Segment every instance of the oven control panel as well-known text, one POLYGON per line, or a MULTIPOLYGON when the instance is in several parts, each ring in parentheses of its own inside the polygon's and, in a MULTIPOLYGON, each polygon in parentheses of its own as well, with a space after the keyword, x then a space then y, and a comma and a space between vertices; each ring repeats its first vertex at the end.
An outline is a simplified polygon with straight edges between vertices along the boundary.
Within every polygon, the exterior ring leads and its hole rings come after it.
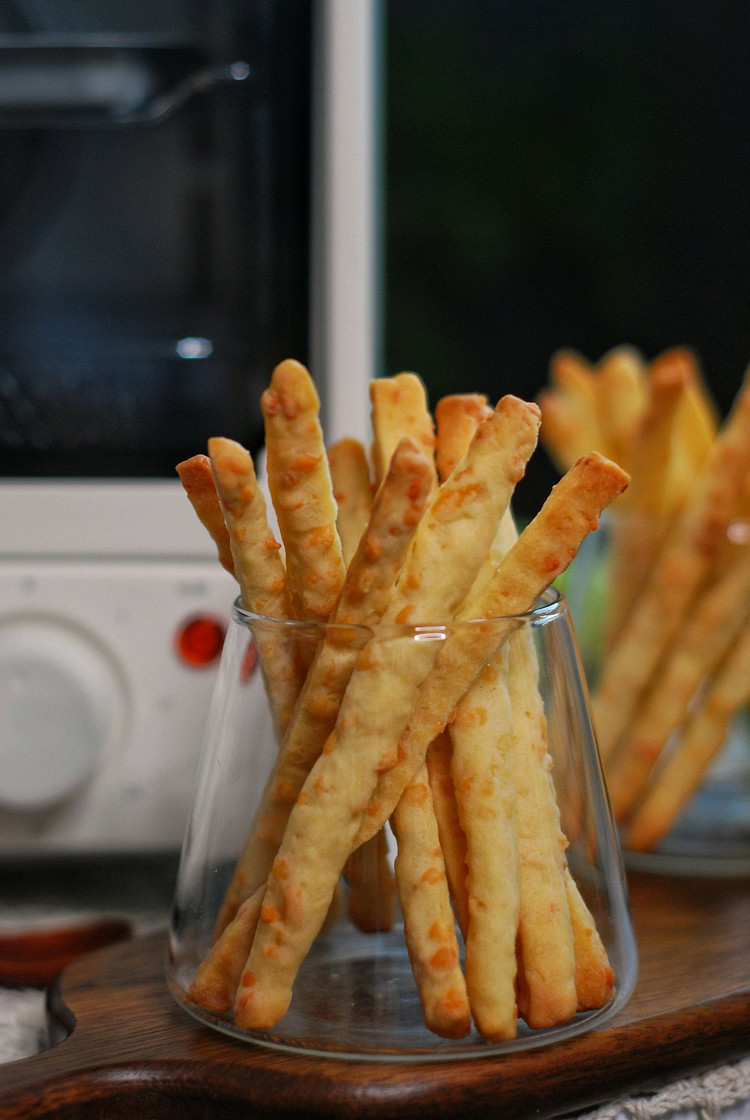
POLYGON ((211 543, 181 492, 169 487, 168 516, 193 540, 191 546, 180 548, 180 531, 154 551, 154 538, 146 534, 138 551, 137 490, 128 491, 137 508, 130 514, 131 540, 110 551, 104 532, 98 553, 83 546, 84 533, 74 534, 77 552, 59 538, 45 552, 37 548, 0 554, 0 856, 20 853, 165 850, 179 848, 187 821, 205 725, 236 585, 219 564, 211 543), (183 519, 195 518, 198 534, 182 525, 183 519))

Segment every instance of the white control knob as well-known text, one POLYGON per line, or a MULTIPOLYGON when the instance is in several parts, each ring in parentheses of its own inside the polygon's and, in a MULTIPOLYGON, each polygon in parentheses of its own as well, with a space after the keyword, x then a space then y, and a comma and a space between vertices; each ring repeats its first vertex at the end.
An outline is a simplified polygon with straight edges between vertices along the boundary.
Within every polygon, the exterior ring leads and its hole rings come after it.
POLYGON ((67 799, 96 772, 104 755, 116 747, 123 735, 126 716, 126 689, 118 666, 94 636, 61 618, 19 614, 0 621, 0 805, 16 809, 49 808, 67 799))

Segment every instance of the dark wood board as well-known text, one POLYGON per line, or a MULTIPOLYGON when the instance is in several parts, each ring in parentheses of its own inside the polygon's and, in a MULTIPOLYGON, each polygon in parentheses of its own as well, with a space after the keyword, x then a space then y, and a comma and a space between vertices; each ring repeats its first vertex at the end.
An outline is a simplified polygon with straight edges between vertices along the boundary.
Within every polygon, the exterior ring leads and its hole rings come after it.
POLYGON ((301 1118, 462 1118, 471 1114, 518 1119, 559 1116, 628 1094, 650 1091, 671 1080, 750 1053, 750 881, 631 876, 630 893, 640 957, 639 983, 627 1007, 599 1030, 552 1046, 506 1056, 442 1063, 390 1063, 354 1062, 280 1053, 229 1039, 197 1023, 176 1005, 167 990, 164 969, 166 947, 164 936, 133 940, 98 950, 68 967, 56 996, 64 1018, 75 1017, 75 1028, 68 1038, 50 1051, 0 1067, 0 1117, 9 1120, 157 1117, 161 1120, 301 1118))

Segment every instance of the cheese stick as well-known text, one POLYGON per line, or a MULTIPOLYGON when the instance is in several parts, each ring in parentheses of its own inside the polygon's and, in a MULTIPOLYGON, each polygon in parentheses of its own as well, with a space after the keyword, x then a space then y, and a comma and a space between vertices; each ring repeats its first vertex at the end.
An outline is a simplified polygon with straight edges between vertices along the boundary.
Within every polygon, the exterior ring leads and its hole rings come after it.
MULTIPOLYGON (((279 854, 270 872, 260 920, 235 1003, 235 1021, 243 1027, 272 1026, 288 1009, 295 975, 321 925, 343 864, 355 845, 362 818, 380 772, 394 764, 398 740, 410 716, 420 686, 435 659, 437 642, 373 639, 359 655, 335 725, 293 808, 279 854)), ((461 465, 435 494, 417 530, 400 576, 383 617, 384 629, 450 617, 466 594, 536 442, 539 420, 537 407, 507 396, 478 431, 461 465)))
POLYGON ((345 565, 349 564, 367 523, 371 509, 373 493, 366 453, 360 441, 346 436, 332 445, 327 450, 333 493, 337 508, 336 522, 345 565))
POLYGON ((446 883, 446 875, 427 770, 424 764, 403 794, 393 815, 392 822, 398 846, 395 864, 396 880, 404 916, 404 934, 428 1029, 441 1036, 451 1038, 462 1037, 470 1031, 471 1018, 465 980, 461 969, 459 948, 446 883))
POLYGON ((178 464, 176 469, 189 500, 199 519, 209 533, 217 548, 220 564, 233 576, 235 571, 229 535, 211 471, 210 459, 205 454, 198 454, 178 464))
MULTIPOLYGON (((248 451, 237 442, 221 437, 214 437, 209 442, 209 454, 213 476, 229 534, 233 563, 245 609, 258 614, 278 618, 290 618, 292 609, 280 547, 268 525, 265 501, 257 480, 252 459, 248 451)), ((281 733, 286 727, 304 680, 304 671, 290 643, 277 635, 259 636, 258 645, 272 707, 281 733)))
POLYGON ((513 725, 507 681, 507 649, 503 650, 480 674, 459 705, 449 733, 453 747, 452 768, 459 814, 465 838, 469 921, 466 933, 466 981, 473 1018, 482 1036, 491 1040, 510 1039, 517 1034, 516 967, 516 940, 519 922, 518 821, 513 760, 513 725))
POLYGON ((426 390, 422 381, 415 373, 404 372, 391 377, 373 379, 370 383, 371 421, 373 430, 372 457, 375 486, 379 485, 387 470, 392 454, 401 438, 408 435, 423 452, 434 465, 435 436, 434 423, 428 407, 426 390))
POLYGON ((301 620, 327 622, 337 600, 344 577, 344 561, 336 524, 336 506, 319 417, 319 400, 313 381, 304 366, 294 360, 286 360, 274 368, 269 386, 261 395, 261 408, 265 422, 268 486, 286 553, 286 564, 289 586, 295 617, 301 620))

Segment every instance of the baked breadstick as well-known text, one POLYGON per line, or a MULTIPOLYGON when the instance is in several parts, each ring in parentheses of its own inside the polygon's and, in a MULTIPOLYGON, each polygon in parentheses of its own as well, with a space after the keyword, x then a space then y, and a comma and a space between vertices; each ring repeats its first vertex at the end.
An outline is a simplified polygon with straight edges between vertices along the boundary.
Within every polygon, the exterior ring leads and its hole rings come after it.
MULTIPOLYGON (((340 708, 336 726, 308 777, 292 811, 280 850, 269 877, 260 921, 236 998, 235 1019, 241 1027, 260 1027, 273 1025, 287 1010, 296 973, 322 923, 340 872, 356 839, 379 773, 395 764, 397 744, 414 707, 419 688, 435 659, 439 643, 401 638, 391 628, 450 617, 466 595, 535 444, 539 420, 537 407, 512 397, 505 397, 478 431, 462 464, 434 495, 418 527, 398 581, 384 613, 382 634, 394 633, 392 639, 375 638, 360 654, 340 708)), ((372 834, 385 822, 382 818, 372 834)))
MULTIPOLYGON (((364 932, 381 932, 391 928, 395 914, 395 884, 388 857, 387 840, 382 830, 350 855, 343 872, 348 886, 348 914, 354 924, 364 932)), ((345 565, 349 565, 369 518, 373 495, 367 459, 363 445, 357 439, 343 438, 327 449, 334 495, 337 505, 337 524, 345 565)))
POLYGON ((225 928, 213 947, 208 957, 200 964, 187 994, 191 1001, 206 1009, 220 1013, 228 1012, 232 1008, 242 968, 252 941, 260 912, 264 890, 262 885, 239 907, 233 921, 225 928))
POLYGON ((540 438, 555 467, 563 474, 572 467, 579 458, 593 451, 601 452, 605 445, 598 423, 594 422, 593 413, 585 412, 582 416, 577 406, 577 402, 566 395, 554 390, 542 390, 536 397, 542 416, 540 438))
POLYGON ((645 365, 641 356, 634 348, 627 346, 618 346, 602 357, 598 363, 595 376, 597 412, 606 447, 614 460, 630 471, 631 462, 630 453, 634 434, 645 403, 645 365))
POLYGON ((592 916, 567 866, 564 872, 574 945, 577 1006, 579 1012, 597 1009, 604 1006, 613 998, 615 977, 607 953, 592 916))
POLYGON ((454 748, 452 766, 458 809, 467 847, 466 857, 469 919, 466 935, 465 974, 472 1014, 478 1030, 488 1040, 515 1038, 517 1031, 516 972, 516 940, 519 922, 518 825, 513 757, 513 725, 507 681, 507 647, 481 672, 459 705, 449 733, 454 748))
POLYGON ((435 434, 433 420, 428 408, 426 390, 420 378, 415 373, 405 372, 386 378, 378 378, 370 382, 371 418, 373 433, 372 457, 376 487, 380 482, 386 471, 394 450, 401 438, 407 436, 412 439, 427 457, 430 462, 434 462, 435 434))
POLYGON ((746 629, 717 673, 699 709, 689 718, 675 747, 658 771, 627 826, 624 837, 624 844, 632 850, 647 851, 657 846, 675 822, 680 812, 700 784, 708 767, 724 744, 730 723, 737 710, 750 701, 750 630, 746 629))
POLYGON ((464 456, 478 426, 493 411, 484 394, 453 394, 441 398, 437 403, 435 409, 436 439, 436 465, 440 479, 445 480, 464 456))
POLYGON ((469 924, 469 898, 466 880, 467 872, 466 856, 467 852, 466 837, 460 820, 452 771, 452 758, 453 750, 449 732, 447 728, 434 739, 427 750, 426 760, 441 848, 443 852, 448 886, 459 928, 465 939, 469 924))
POLYGON ((572 1018, 577 1008, 574 942, 564 874, 566 841, 560 829, 559 812, 550 774, 551 763, 547 752, 545 719, 537 682, 537 668, 532 636, 527 629, 511 635, 509 643, 508 689, 513 721, 513 745, 512 752, 518 820, 518 865, 520 896, 519 936, 519 1004, 523 1017, 531 1028, 548 1027, 572 1018))
POLYGON ((404 922, 404 935, 428 1029, 443 1037, 462 1037, 469 1032, 471 1020, 465 980, 461 968, 454 918, 446 885, 446 874, 426 767, 424 764, 414 779, 406 788, 393 815, 392 823, 398 846, 395 864, 396 880, 404 922))
POLYGON ((648 782, 649 776, 674 732, 684 723, 691 703, 704 679, 710 676, 737 641, 747 625, 750 608, 750 560, 743 547, 726 572, 703 592, 681 626, 636 715, 608 769, 607 778, 612 810, 618 822, 625 819, 648 782))
POLYGON ((597 527, 600 513, 627 485, 628 475, 618 465, 595 453, 579 460, 554 488, 534 519, 524 528, 497 568, 493 577, 462 607, 457 618, 476 621, 451 633, 420 692, 416 709, 398 744, 398 760, 391 770, 382 774, 363 821, 359 843, 389 817, 404 787, 420 765, 429 743, 446 727, 453 710, 485 664, 489 662, 516 626, 513 617, 532 608, 540 595, 567 568, 586 535, 597 527), (506 627, 495 620, 509 617, 506 627))
POLYGON ((681 408, 687 389, 687 381, 682 369, 665 368, 653 372, 649 379, 646 402, 632 442, 630 458, 630 485, 611 523, 612 538, 606 626, 606 647, 612 648, 644 584, 662 544, 671 519, 683 505, 695 476, 678 453, 677 429, 682 414, 681 408))
POLYGON ((334 497, 337 505, 337 526, 345 564, 350 562, 369 518, 373 494, 366 453, 360 441, 347 437, 331 445, 327 452, 334 497))
POLYGON ((294 360, 285 360, 274 369, 269 386, 261 396, 261 408, 265 422, 268 484, 286 554, 287 576, 295 617, 302 620, 327 622, 339 594, 344 576, 344 563, 336 523, 336 507, 319 418, 319 398, 313 382, 306 368, 294 360))
POLYGON ((235 573, 229 535, 211 471, 209 456, 198 454, 178 464, 176 469, 189 500, 200 521, 208 531, 216 546, 220 563, 231 575, 235 573))
POLYGON ((661 553, 649 579, 616 644, 607 658, 592 700, 594 722, 604 763, 610 761, 662 656, 671 645, 683 617, 708 575, 726 536, 727 527, 737 511, 750 467, 750 376, 746 376, 731 413, 716 439, 691 499, 680 516, 661 553))
MULTIPOLYGON (((290 618, 292 610, 280 548, 268 525, 265 500, 258 484, 252 459, 248 451, 237 442, 220 437, 209 440, 209 454, 213 476, 229 534, 234 567, 240 587, 242 602, 249 611, 269 617, 290 618)), ((304 671, 289 643, 277 637, 259 636, 258 645, 272 706, 280 731, 285 729, 302 686, 304 671)))
POLYGON ((339 706, 363 643, 380 619, 425 506, 432 479, 431 467, 417 447, 405 439, 397 448, 386 477, 373 503, 370 519, 349 567, 332 620, 335 624, 319 644, 266 787, 253 826, 239 858, 216 924, 216 934, 221 933, 241 903, 266 878, 280 845, 290 811, 311 768, 335 724, 339 706))
POLYGON ((665 371, 678 372, 686 379, 687 389, 682 407, 676 450, 689 464, 693 473, 701 468, 711 448, 719 427, 719 417, 717 408, 708 391, 695 353, 687 347, 675 347, 662 353, 650 363, 650 378, 665 371))

